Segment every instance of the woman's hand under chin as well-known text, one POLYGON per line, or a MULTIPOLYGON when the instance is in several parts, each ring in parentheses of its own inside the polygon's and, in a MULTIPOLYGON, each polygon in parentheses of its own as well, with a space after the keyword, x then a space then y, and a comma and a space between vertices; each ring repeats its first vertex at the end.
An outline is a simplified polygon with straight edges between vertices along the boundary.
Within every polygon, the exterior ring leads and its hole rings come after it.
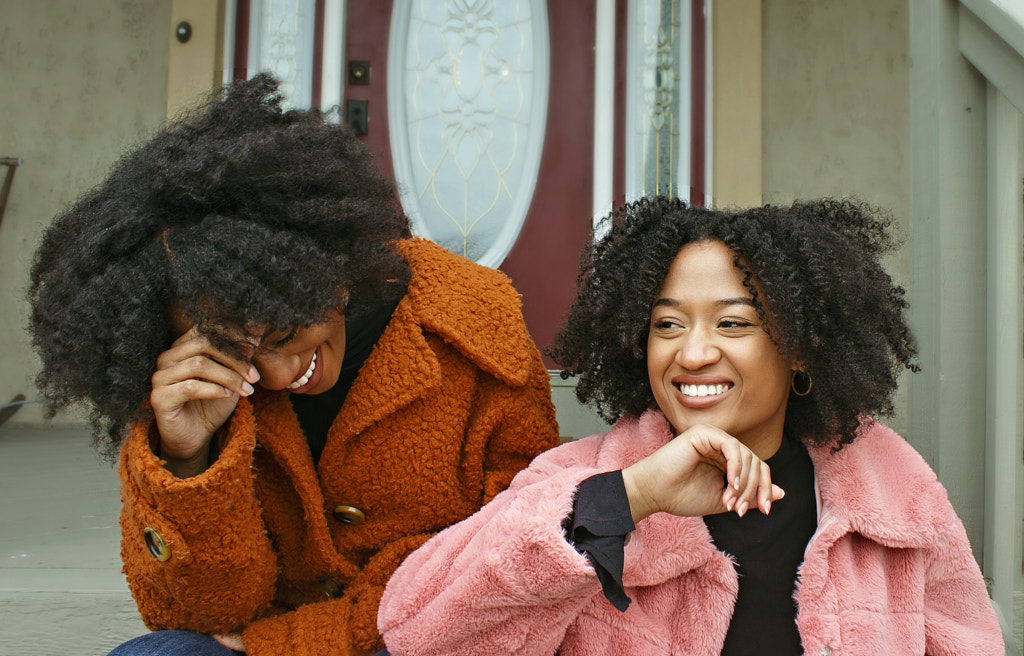
POLYGON ((770 468, 737 439, 715 427, 707 425, 694 425, 646 458, 623 470, 623 478, 634 522, 657 512, 666 512, 679 516, 699 516, 734 511, 741 516, 755 506, 767 515, 770 511, 771 503, 784 497, 784 490, 771 483, 770 468))

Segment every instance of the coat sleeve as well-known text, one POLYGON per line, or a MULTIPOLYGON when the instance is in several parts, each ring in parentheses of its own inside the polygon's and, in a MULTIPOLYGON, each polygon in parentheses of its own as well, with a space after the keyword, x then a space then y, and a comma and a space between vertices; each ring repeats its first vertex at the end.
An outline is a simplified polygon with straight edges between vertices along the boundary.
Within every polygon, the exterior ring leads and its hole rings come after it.
POLYGON ((482 446, 483 494, 482 503, 486 503, 508 487, 515 476, 529 465, 536 456, 559 445, 560 440, 552 402, 548 374, 539 355, 535 349, 532 354, 530 376, 522 387, 511 387, 492 380, 488 385, 491 389, 481 395, 477 423, 484 427, 483 431, 486 441, 482 446))
POLYGON ((512 486, 470 518, 443 531, 407 559, 390 580, 381 601, 378 625, 388 648, 395 656, 454 654, 555 654, 568 628, 586 605, 603 600, 600 583, 586 558, 577 552, 566 538, 561 524, 570 513, 577 484, 598 471, 589 467, 564 467, 559 464, 558 454, 575 445, 567 445, 543 455, 514 479, 512 486))
POLYGON ((948 542, 932 551, 925 582, 925 630, 926 652, 929 656, 951 656, 967 654, 982 656, 1002 656, 1005 652, 1001 631, 981 573, 974 557, 963 525, 950 508, 952 516, 948 542))
POLYGON ((144 622, 151 629, 182 629, 208 634, 242 630, 247 652, 253 656, 275 656, 279 654, 369 654, 381 648, 376 623, 378 602, 387 580, 401 561, 433 535, 411 535, 388 544, 371 558, 346 588, 341 598, 306 605, 285 613, 271 605, 277 579, 277 558, 264 529, 250 471, 255 440, 249 429, 249 414, 243 411, 243 417, 233 416, 230 433, 216 463, 204 473, 191 479, 178 479, 165 470, 150 446, 156 438, 152 427, 137 426, 122 450, 122 553, 124 569, 144 622), (146 528, 156 530, 171 556, 162 562, 151 552, 145 537, 146 528))
POLYGON ((155 442, 155 426, 136 425, 121 449, 120 474, 122 481, 122 557, 128 582, 145 624, 153 629, 185 629, 205 633, 233 631, 267 608, 272 598, 277 567, 275 556, 263 528, 250 471, 255 440, 249 408, 240 405, 232 419, 218 459, 204 474, 188 479, 178 479, 165 469, 151 447, 155 442), (161 541, 166 549, 159 555, 161 541))
POLYGON ((408 536, 391 543, 374 555, 350 584, 341 598, 302 606, 293 611, 255 621, 243 629, 243 640, 249 656, 277 656, 281 654, 333 655, 340 654, 368 654, 378 652, 382 647, 376 623, 379 601, 388 579, 404 558, 426 542, 432 536, 424 534, 408 536))

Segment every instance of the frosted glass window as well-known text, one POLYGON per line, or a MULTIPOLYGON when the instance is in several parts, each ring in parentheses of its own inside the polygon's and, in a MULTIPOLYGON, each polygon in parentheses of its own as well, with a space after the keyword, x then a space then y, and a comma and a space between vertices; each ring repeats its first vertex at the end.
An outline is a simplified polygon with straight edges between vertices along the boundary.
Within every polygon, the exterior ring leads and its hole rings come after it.
POLYGON ((541 0, 396 0, 393 7, 389 52, 388 93, 389 122, 393 159, 404 208, 412 220, 415 232, 487 266, 498 267, 512 247, 524 221, 535 186, 545 131, 549 58, 546 4, 541 0))
POLYGON ((627 198, 631 200, 646 196, 665 195, 688 198, 690 183, 689 156, 690 132, 690 0, 629 0, 628 45, 626 174, 627 198))
POLYGON ((249 60, 247 64, 250 76, 258 72, 270 72, 280 81, 280 90, 286 99, 285 106, 307 108, 312 104, 312 74, 315 10, 315 0, 259 0, 252 3, 250 12, 249 60))

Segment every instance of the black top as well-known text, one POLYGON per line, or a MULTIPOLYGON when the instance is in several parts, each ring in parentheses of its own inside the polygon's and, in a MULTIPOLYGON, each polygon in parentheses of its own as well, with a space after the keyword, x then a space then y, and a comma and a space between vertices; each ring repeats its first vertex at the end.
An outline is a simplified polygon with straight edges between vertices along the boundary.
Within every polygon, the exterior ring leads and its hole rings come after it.
POLYGON ((739 591, 734 613, 722 651, 722 656, 742 656, 768 653, 782 655, 804 653, 795 621, 797 608, 793 598, 798 567, 802 563, 806 546, 817 527, 817 512, 814 489, 813 466, 805 448, 796 441, 786 438, 777 453, 766 461, 771 469, 772 481, 786 492, 786 497, 773 505, 767 517, 755 509, 741 517, 733 513, 705 516, 704 521, 717 548, 735 557, 739 577, 739 591))
MULTIPOLYGON (((805 448, 794 440, 785 438, 778 452, 766 461, 772 472, 772 481, 786 491, 786 497, 773 505, 768 517, 755 508, 742 518, 732 512, 703 517, 717 549, 734 556, 739 574, 739 594, 722 652, 723 656, 770 653, 782 655, 803 653, 795 621, 796 607, 793 598, 797 572, 807 544, 816 529, 817 513, 813 480, 813 466, 805 448)), ((626 534, 635 529, 620 470, 596 475, 584 480, 578 488, 573 511, 564 524, 568 540, 593 564, 606 598, 617 608, 624 611, 631 603, 622 586, 623 552, 626 534)))
POLYGON ((346 316, 346 334, 345 351, 338 380, 332 388, 318 395, 290 394, 289 398, 308 443, 314 462, 318 461, 326 444, 328 432, 341 409, 358 373, 386 328, 400 299, 381 301, 369 310, 356 317, 346 316))

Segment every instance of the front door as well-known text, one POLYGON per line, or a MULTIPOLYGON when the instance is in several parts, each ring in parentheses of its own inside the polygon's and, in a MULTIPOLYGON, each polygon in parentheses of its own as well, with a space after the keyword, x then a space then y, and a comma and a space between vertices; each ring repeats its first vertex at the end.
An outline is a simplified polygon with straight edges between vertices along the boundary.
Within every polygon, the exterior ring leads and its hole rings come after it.
POLYGON ((541 350, 550 344, 574 296, 578 257, 592 225, 593 84, 594 4, 562 0, 548 3, 546 15, 536 15, 546 3, 526 0, 439 0, 433 1, 350 0, 347 4, 346 61, 370 68, 364 77, 347 76, 345 102, 367 100, 366 141, 385 170, 396 174, 403 191, 403 202, 419 231, 455 251, 505 272, 522 295, 524 315, 530 332, 541 350), (488 226, 498 213, 500 228, 488 226), (547 102, 537 102, 537 94, 547 94, 547 102), (400 118, 388 114, 395 108, 400 118))
POLYGON ((325 107, 339 102, 346 120, 357 128, 384 171, 395 176, 415 232, 508 275, 521 295, 527 326, 541 351, 550 346, 574 296, 578 261, 597 212, 606 212, 612 203, 655 193, 681 195, 700 203, 707 188, 704 161, 704 1, 691 0, 251 0, 236 0, 235 77, 244 76, 251 70, 269 70, 285 81, 283 88, 296 102, 325 107), (604 91, 595 99, 595 66, 604 91), (595 169, 595 141, 603 148, 595 169))

